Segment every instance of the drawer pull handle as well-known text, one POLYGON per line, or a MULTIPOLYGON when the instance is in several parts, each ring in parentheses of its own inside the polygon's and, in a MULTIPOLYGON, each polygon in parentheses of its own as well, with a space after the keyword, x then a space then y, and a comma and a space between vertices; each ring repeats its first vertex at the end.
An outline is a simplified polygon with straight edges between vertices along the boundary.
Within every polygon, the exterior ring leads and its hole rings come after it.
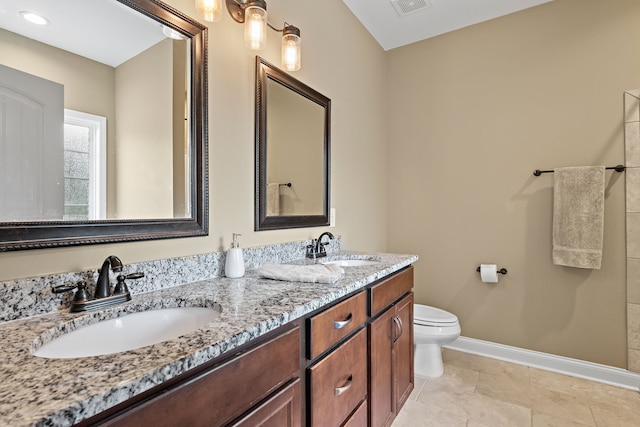
POLYGON ((349 314, 345 320, 341 321, 334 321, 334 328, 337 329, 341 329, 348 325, 348 324, 352 322, 353 318, 353 317, 352 313, 349 313, 349 314))
POLYGON ((393 320, 397 327, 398 332, 397 333, 397 334, 393 340, 395 342, 401 337, 403 330, 402 320, 397 316, 395 316, 394 315, 393 320))
POLYGON ((352 386, 353 382, 353 376, 351 375, 350 374, 347 380, 347 384, 341 387, 335 387, 334 392, 335 396, 339 396, 345 392, 352 386))

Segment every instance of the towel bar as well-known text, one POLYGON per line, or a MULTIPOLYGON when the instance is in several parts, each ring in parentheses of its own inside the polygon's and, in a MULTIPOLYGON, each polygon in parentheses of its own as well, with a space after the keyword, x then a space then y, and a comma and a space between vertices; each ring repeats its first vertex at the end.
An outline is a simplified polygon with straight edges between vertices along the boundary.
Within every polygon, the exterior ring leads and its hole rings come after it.
MULTIPOLYGON (((621 172, 625 171, 625 166, 623 165, 617 165, 613 167, 607 167, 604 169, 610 170, 614 170, 617 172, 621 172)), ((536 169, 533 173, 534 176, 539 176, 544 173, 552 173, 555 171, 551 170, 543 170, 536 169)))

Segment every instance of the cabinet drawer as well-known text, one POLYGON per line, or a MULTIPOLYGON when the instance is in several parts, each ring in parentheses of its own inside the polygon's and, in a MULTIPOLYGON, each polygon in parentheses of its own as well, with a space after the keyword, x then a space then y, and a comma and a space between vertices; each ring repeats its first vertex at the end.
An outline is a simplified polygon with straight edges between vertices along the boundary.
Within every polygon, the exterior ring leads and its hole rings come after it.
POLYGON ((365 292, 361 292, 312 317, 308 320, 310 334, 308 352, 308 359, 314 359, 364 323, 367 319, 366 308, 366 296, 365 292))
POLYGON ((370 314, 373 318, 387 307, 411 290, 413 286, 413 265, 406 269, 370 287, 368 291, 370 294, 370 314))
POLYGON ((240 420, 230 425, 233 427, 251 427, 255 426, 270 427, 299 427, 301 424, 300 399, 301 401, 300 380, 298 379, 260 405, 240 420))
POLYGON ((362 330, 308 370, 310 400, 309 411, 310 426, 337 426, 342 424, 347 418, 366 397, 367 387, 367 342, 366 329, 362 330))
POLYGON ((349 418, 341 427, 368 427, 367 408, 367 401, 365 400, 360 404, 358 408, 349 418))
POLYGON ((300 327, 295 328, 258 346, 212 370, 206 371, 183 383, 177 385, 109 420, 104 425, 122 426, 151 425, 155 427, 168 426, 220 426, 239 416, 286 383, 300 374, 300 327))

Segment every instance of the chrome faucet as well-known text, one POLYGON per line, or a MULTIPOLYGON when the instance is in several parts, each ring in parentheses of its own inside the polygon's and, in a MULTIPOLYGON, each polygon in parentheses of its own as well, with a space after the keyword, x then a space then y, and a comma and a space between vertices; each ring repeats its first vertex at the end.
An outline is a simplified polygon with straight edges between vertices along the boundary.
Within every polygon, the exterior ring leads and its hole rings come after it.
POLYGON ((324 232, 316 239, 312 239, 312 243, 309 245, 307 247, 306 257, 313 259, 326 256, 326 251, 325 246, 329 244, 329 242, 323 243, 322 242, 323 237, 326 236, 331 240, 335 239, 334 238, 333 234, 329 232, 324 232))
POLYGON ((109 274, 110 269, 115 272, 121 272, 123 267, 121 260, 117 256, 111 255, 105 259, 99 272, 99 276, 97 280, 95 292, 95 299, 103 298, 107 297, 111 295, 110 287, 109 274))
POLYGON ((131 295, 124 279, 138 279, 144 277, 144 273, 138 272, 125 275, 120 273, 117 277, 117 281, 112 295, 109 277, 109 272, 121 273, 123 269, 123 265, 121 261, 118 257, 111 255, 105 259, 99 271, 94 297, 90 297, 86 289, 87 285, 84 281, 80 281, 73 285, 64 285, 53 287, 51 292, 58 293, 62 293, 77 289, 70 307, 70 312, 80 312, 96 310, 117 305, 131 300, 131 295))

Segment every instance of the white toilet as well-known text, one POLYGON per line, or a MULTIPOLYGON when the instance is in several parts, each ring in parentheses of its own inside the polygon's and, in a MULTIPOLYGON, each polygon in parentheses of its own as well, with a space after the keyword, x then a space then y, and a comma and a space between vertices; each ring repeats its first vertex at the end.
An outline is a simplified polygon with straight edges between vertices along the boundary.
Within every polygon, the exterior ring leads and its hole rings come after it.
POLYGON ((442 359, 441 346, 451 343, 459 337, 461 330, 458 318, 454 315, 444 310, 424 305, 414 304, 414 369, 416 376, 437 377, 442 375, 444 371, 442 359))

